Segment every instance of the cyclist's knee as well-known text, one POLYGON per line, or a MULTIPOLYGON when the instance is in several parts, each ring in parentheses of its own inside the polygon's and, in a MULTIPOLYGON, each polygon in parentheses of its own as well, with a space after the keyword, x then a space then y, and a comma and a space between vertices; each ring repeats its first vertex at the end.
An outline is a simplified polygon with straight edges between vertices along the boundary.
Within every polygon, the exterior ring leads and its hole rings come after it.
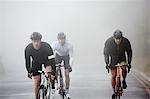
POLYGON ((115 80, 117 75, 116 70, 116 69, 112 70, 111 69, 112 79, 114 79, 115 80))
POLYGON ((115 80, 116 79, 116 75, 112 75, 112 79, 115 80))
POLYGON ((46 72, 49 73, 53 70, 52 69, 51 66, 47 66, 46 68, 46 72))
POLYGON ((126 71, 126 66, 125 64, 122 68, 123 71, 126 71))
POLYGON ((34 82, 35 84, 39 84, 41 79, 41 76, 39 75, 32 77, 34 78, 34 82))
POLYGON ((112 74, 112 79, 115 80, 116 78, 116 73, 112 74))
POLYGON ((127 71, 126 66, 123 66, 122 69, 122 76, 125 77, 126 77, 127 71))

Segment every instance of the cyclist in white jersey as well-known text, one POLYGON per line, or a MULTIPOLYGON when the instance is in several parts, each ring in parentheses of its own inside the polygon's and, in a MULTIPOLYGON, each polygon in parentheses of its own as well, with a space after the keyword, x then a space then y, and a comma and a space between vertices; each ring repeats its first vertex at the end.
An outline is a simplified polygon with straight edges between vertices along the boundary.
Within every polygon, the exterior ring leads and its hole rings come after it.
POLYGON ((62 60, 64 62, 65 74, 66 82, 65 80, 66 86, 66 96, 70 98, 69 91, 70 81, 70 77, 69 75, 72 70, 72 67, 71 67, 73 63, 73 48, 72 44, 68 41, 66 40, 66 36, 63 32, 59 32, 57 38, 58 40, 53 42, 51 46, 52 46, 53 52, 54 50, 56 64, 61 64, 62 60))

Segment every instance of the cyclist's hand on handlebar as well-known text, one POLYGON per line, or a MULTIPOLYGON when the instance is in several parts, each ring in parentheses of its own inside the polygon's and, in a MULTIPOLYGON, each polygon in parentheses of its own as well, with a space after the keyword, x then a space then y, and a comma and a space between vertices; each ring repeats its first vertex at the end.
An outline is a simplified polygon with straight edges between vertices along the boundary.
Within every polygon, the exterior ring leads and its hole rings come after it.
POLYGON ((109 74, 110 65, 106 64, 106 68, 108 71, 109 74))
POLYGON ((132 69, 131 68, 131 64, 128 64, 128 68, 132 69))
POLYGON ((70 65, 68 68, 69 72, 72 72, 72 67, 70 65))
POLYGON ((109 69, 110 67, 107 63, 106 65, 106 69, 109 69))
POLYGON ((131 68, 131 64, 128 64, 128 73, 129 73, 131 68))
POLYGON ((28 73, 28 78, 32 79, 32 73, 28 73))

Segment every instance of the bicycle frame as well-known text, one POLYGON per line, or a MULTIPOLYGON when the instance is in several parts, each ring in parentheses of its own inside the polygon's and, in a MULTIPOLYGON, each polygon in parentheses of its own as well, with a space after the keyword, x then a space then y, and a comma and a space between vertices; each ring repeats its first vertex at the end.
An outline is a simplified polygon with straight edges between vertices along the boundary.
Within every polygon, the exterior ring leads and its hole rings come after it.
MULTIPOLYGON (((127 64, 123 62, 114 66, 118 67, 117 68, 117 73, 116 82, 116 86, 115 91, 116 89, 116 94, 118 97, 120 99, 120 95, 121 97, 123 93, 122 80, 122 74, 121 76, 122 72, 122 68, 123 66, 127 66, 127 64)), ((128 70, 129 72, 129 69, 128 70)))
POLYGON ((40 85, 39 90, 41 89, 45 89, 43 90, 45 94, 44 95, 45 98, 43 99, 50 99, 51 86, 51 82, 50 84, 47 73, 43 71, 39 71, 37 72, 41 73, 41 81, 40 85))
POLYGON ((119 98, 120 99, 120 96, 122 96, 123 90, 121 80, 122 82, 122 75, 121 77, 122 71, 122 66, 124 65, 119 64, 115 66, 117 67, 117 72, 116 83, 116 89, 115 87, 116 93, 119 98))
POLYGON ((63 65, 59 64, 55 67, 58 67, 57 74, 57 82, 59 79, 59 86, 60 84, 59 88, 57 84, 57 86, 59 90, 60 94, 60 96, 61 94, 63 99, 64 99, 65 95, 64 85, 64 81, 62 72, 61 67, 63 67, 63 65))
MULTIPOLYGON (((123 93, 122 80, 122 68, 123 66, 127 66, 128 67, 126 63, 124 62, 120 62, 122 63, 119 63, 116 65, 115 66, 117 69, 116 84, 115 90, 116 96, 116 98, 114 99, 117 99, 117 95, 119 99, 120 99, 120 95, 121 97, 123 93)), ((110 70, 109 72, 110 68, 106 69, 108 70, 108 74, 110 72, 110 70)), ((128 68, 128 74, 130 72, 130 68, 128 68)))

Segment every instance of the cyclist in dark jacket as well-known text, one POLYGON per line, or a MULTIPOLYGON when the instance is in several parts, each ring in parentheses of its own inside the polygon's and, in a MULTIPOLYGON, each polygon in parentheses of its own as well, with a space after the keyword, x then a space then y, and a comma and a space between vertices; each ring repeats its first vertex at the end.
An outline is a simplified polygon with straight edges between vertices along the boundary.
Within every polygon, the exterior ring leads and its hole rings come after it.
POLYGON ((49 78, 52 78, 52 89, 56 88, 54 87, 54 83, 55 67, 55 61, 53 51, 51 47, 48 43, 44 42, 41 41, 42 36, 41 34, 37 32, 33 32, 33 34, 31 36, 32 43, 28 44, 26 48, 25 49, 25 56, 26 68, 28 73, 28 77, 32 79, 32 75, 34 79, 35 93, 35 95, 36 99, 38 99, 38 90, 40 83, 41 78, 41 74, 37 71, 42 70, 42 64, 44 64, 45 69, 46 67, 46 71, 47 73, 49 78))
POLYGON ((112 80, 112 87, 115 92, 116 79, 117 71, 117 70, 115 66, 116 65, 119 63, 123 63, 122 62, 126 63, 126 65, 122 67, 122 73, 123 79, 122 84, 123 82, 123 88, 125 89, 127 88, 126 79, 127 72, 126 68, 128 65, 128 70, 130 70, 131 66, 132 54, 132 50, 130 42, 127 38, 123 37, 123 35, 121 31, 119 30, 117 30, 113 33, 115 34, 107 40, 106 39, 104 50, 104 54, 106 65, 106 69, 107 69, 111 68, 112 80))

